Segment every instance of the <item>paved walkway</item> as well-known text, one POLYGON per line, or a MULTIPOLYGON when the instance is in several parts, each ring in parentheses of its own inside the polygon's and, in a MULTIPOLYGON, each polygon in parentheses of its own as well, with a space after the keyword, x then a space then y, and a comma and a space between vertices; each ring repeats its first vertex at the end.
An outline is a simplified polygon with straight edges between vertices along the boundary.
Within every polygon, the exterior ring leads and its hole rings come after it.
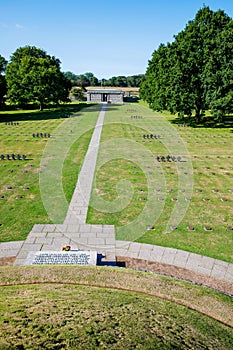
POLYGON ((105 255, 108 262, 114 262, 117 256, 135 258, 181 267, 189 270, 222 280, 233 282, 233 264, 228 263, 215 259, 191 253, 176 249, 133 242, 121 241, 115 241, 114 225, 92 225, 86 224, 86 219, 88 207, 94 175, 106 105, 103 105, 85 158, 71 202, 65 220, 63 224, 54 224, 50 225, 36 224, 31 231, 25 241, 2 243, 0 245, 0 257, 9 257, 16 256, 15 265, 25 265, 29 252, 36 251, 60 250, 63 245, 71 245, 72 249, 94 250, 105 255))
MULTIPOLYGON (((233 282, 233 264, 228 263, 223 261, 192 253, 176 249, 152 245, 140 243, 115 240, 115 256, 133 258, 171 265, 177 266, 197 273, 201 273, 207 276, 230 282, 233 282)), ((34 235, 32 231, 30 243, 26 241, 9 242, 0 244, 0 258, 12 257, 18 255, 17 262, 21 262, 18 257, 22 256, 22 248, 24 244, 28 244, 27 251, 35 251, 39 250, 38 248, 42 246, 42 250, 48 250, 48 246, 44 243, 47 249, 43 249, 42 245, 38 243, 39 237, 47 237, 42 232, 46 230, 46 225, 35 225, 35 231, 38 233, 34 235), (41 231, 41 235, 38 235, 39 227, 41 231)), ((105 237, 109 234, 109 227, 98 225, 99 228, 102 227, 103 233, 98 233, 106 238, 103 239, 110 239, 105 237)), ((60 238, 53 237, 53 251, 55 248, 60 250, 60 238)), ((92 241, 90 245, 91 246, 78 244, 78 247, 86 249, 91 249, 92 245, 92 241)), ((26 253, 24 257, 28 257, 26 253)), ((73 244, 71 239, 70 241, 72 245, 73 244)))
MULTIPOLYGON (((203 274, 209 277, 212 277, 230 282, 233 282, 233 264, 228 263, 223 261, 200 255, 176 249, 172 248, 165 247, 146 244, 133 242, 120 241, 116 241, 116 256, 123 257, 135 258, 160 263, 177 266, 194 272, 203 274)), ((232 294, 233 292, 233 285, 232 287, 232 294)))
POLYGON ((72 249, 93 250, 104 255, 106 260, 115 263, 115 233, 113 225, 92 225, 86 224, 86 219, 96 164, 102 128, 104 120, 106 105, 103 105, 96 124, 82 168, 80 172, 76 187, 65 219, 63 224, 46 224, 48 225, 38 224, 34 225, 31 231, 19 250, 15 261, 15 265, 23 265, 27 264, 27 258, 30 252, 35 251, 50 251, 61 250, 61 246, 70 245, 72 249))

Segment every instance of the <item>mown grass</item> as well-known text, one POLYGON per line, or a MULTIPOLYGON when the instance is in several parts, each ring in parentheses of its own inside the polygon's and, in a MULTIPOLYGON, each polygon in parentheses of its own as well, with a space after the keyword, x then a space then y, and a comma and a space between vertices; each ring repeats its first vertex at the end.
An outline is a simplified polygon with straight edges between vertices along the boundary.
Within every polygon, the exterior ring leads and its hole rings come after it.
POLYGON ((41 197, 39 180, 40 174, 46 170, 44 165, 41 164, 43 153, 48 142, 57 140, 67 135, 62 135, 62 129, 67 130, 66 126, 72 119, 72 123, 76 123, 81 128, 83 124, 89 124, 89 130, 78 137, 70 148, 63 166, 63 188, 68 201, 70 200, 77 180, 79 171, 85 155, 98 114, 98 109, 95 115, 87 112, 87 114, 78 112, 86 105, 82 104, 78 104, 39 112, 34 110, 20 111, 5 111, 0 113, 0 154, 25 154, 27 157, 25 161, 21 160, 0 160, 0 170, 1 174, 0 185, 0 196, 4 196, 0 201, 0 238, 1 242, 25 239, 35 223, 50 223, 50 219, 44 207, 41 197), (51 133, 51 138, 33 138, 32 134, 37 132, 47 133, 51 133), (6 122, 14 122, 18 121, 19 125, 7 125, 6 122), (9 186, 13 188, 10 190, 6 189, 9 186), (66 116, 72 115, 71 119, 66 116), (18 196, 22 196, 22 198, 15 198, 18 196))
POLYGON ((111 268, 52 266, 54 267, 5 267, 0 269, 0 283, 6 285, 1 287, 0 308, 1 312, 0 343, 1 349, 99 349, 175 349, 232 349, 232 341, 233 329, 214 319, 216 317, 227 323, 231 321, 230 313, 232 302, 230 298, 215 291, 193 285, 189 283, 147 273, 111 268), (195 311, 181 304, 185 302, 201 312, 195 311), (210 313, 211 318, 199 312, 210 313))
MULTIPOLYGON (((128 103, 121 106, 111 105, 107 106, 97 165, 96 182, 94 186, 88 216, 88 223, 115 224, 117 238, 177 248, 232 262, 233 258, 232 252, 233 234, 226 229, 233 226, 232 217, 233 161, 232 149, 233 137, 231 128, 178 127, 174 117, 168 115, 161 115, 150 110, 145 105, 128 103), (184 162, 157 162, 154 157, 174 153, 184 155, 184 162), (161 139, 144 139, 142 135, 152 133, 161 135, 161 139), (154 225, 154 230, 148 232, 147 225, 154 225), (104 201, 102 207, 98 207, 98 198, 104 201), (121 183, 117 188, 118 183, 123 180, 129 181, 125 186, 121 183), (186 226, 193 226, 195 231, 188 231, 186 226), (204 226, 210 226, 212 231, 205 231, 204 226), (112 142, 109 152, 106 142, 112 142), (171 225, 177 226, 177 230, 170 230, 171 225), (136 115, 144 118, 131 118, 136 115), (171 199, 178 198, 176 202, 171 199), (164 201, 159 201, 160 196, 164 201)), ((9 111, 0 113, 1 127, 0 154, 18 153, 27 155, 27 161, 0 161, 1 178, 0 183, 0 195, 6 197, 0 199, 0 240, 5 241, 25 239, 34 223, 48 223, 51 222, 42 203, 39 182, 40 175, 46 174, 46 161, 41 165, 41 160, 50 141, 69 140, 72 135, 72 143, 64 160, 62 171, 63 187, 67 201, 71 199, 78 175, 99 111, 99 105, 86 112, 73 114, 81 109, 79 105, 71 106, 67 109, 55 109, 51 111, 9 111), (51 140, 31 137, 34 132, 52 133, 51 140), (19 121, 19 125, 5 125, 5 121, 19 121), (22 199, 17 199, 16 195, 23 195, 22 199), (64 118, 69 114, 74 116, 71 118, 64 118), (7 186, 12 186, 13 190, 7 190, 7 186), (69 125, 73 127, 73 135, 71 131, 69 125)), ((58 199, 55 192, 48 192, 55 209, 58 199)), ((59 215, 59 222, 63 222, 65 213, 59 215)))
POLYGON ((92 198, 96 194, 107 201, 106 208, 119 196, 116 186, 117 182, 126 179, 131 182, 133 193, 128 205, 119 211, 109 213, 105 210, 99 210, 95 200, 91 200, 94 206, 89 209, 88 218, 89 223, 103 223, 115 224, 118 239, 135 240, 146 243, 172 247, 197 253, 228 261, 233 262, 232 248, 233 240, 233 232, 226 229, 233 226, 232 194, 233 184, 233 155, 232 151, 233 137, 231 128, 207 128, 179 127, 171 115, 162 115, 151 111, 143 105, 137 104, 125 104, 120 107, 110 107, 106 112, 99 157, 101 165, 96 175, 96 185, 97 189, 93 190, 92 198), (113 141, 116 137, 116 148, 122 154, 121 149, 124 145, 124 140, 130 140, 136 145, 135 152, 139 152, 137 157, 128 154, 125 148, 125 155, 118 159, 113 155, 111 160, 106 156, 107 152, 103 145, 108 141, 113 141), (130 228, 133 219, 137 218, 147 205, 154 206, 154 211, 158 210, 159 213, 156 218, 149 214, 134 227, 130 228), (173 152, 183 157, 184 162, 157 162, 155 156, 173 154, 173 152), (176 215, 171 219, 173 210, 178 203, 185 208, 183 217, 179 217, 181 211, 176 210, 176 215), (161 139, 144 139, 142 134, 151 134, 161 134, 161 139), (145 149, 145 160, 137 149, 138 144, 145 149), (153 190, 152 196, 148 198, 148 189, 149 185, 153 190), (148 225, 154 226, 154 230, 150 231, 146 230, 148 225), (194 231, 188 231, 187 226, 194 226, 194 231), (130 117, 135 115, 142 116, 142 119, 130 117), (178 228, 174 230, 169 229, 173 224, 178 228), (212 229, 209 231, 204 230, 208 225, 212 229), (151 153, 147 158, 146 153, 148 149, 151 153), (133 229, 139 232, 134 236, 133 229), (108 160, 102 165, 104 157, 108 160), (144 189, 144 193, 139 193, 140 189, 144 189), (139 199, 145 197, 145 202, 139 199), (178 197, 178 202, 172 199, 178 197), (160 196, 164 201, 159 201, 160 196))

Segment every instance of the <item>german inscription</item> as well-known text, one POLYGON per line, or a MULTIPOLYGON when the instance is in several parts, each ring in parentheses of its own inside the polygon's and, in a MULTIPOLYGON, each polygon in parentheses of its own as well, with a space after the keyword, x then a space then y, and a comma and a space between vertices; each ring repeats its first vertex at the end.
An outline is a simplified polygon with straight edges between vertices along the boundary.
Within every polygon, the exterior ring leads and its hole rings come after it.
POLYGON ((70 251, 66 252, 62 251, 63 252, 55 251, 41 251, 35 253, 29 257, 28 262, 29 265, 55 265, 59 264, 60 265, 96 265, 97 259, 97 252, 93 251, 70 251))

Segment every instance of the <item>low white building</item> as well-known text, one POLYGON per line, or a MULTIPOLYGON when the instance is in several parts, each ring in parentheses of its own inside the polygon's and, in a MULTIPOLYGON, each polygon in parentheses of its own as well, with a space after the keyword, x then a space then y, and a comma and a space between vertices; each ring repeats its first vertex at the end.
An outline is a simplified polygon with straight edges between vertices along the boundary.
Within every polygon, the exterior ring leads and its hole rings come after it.
POLYGON ((87 93, 87 102, 101 103, 105 102, 110 103, 123 103, 124 92, 122 90, 106 89, 94 89, 92 90, 88 90, 87 93))

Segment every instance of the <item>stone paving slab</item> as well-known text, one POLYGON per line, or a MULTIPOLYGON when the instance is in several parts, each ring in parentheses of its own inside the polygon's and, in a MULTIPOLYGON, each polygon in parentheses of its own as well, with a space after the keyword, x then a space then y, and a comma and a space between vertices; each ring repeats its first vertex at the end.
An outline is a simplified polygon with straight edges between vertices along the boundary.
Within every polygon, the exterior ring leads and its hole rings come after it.
POLYGON ((0 243, 0 258, 2 258, 13 257, 17 255, 22 246, 24 242, 25 241, 16 241, 12 242, 6 242, 0 243))
POLYGON ((52 243, 54 239, 54 238, 47 236, 49 237, 43 238, 39 237, 35 239, 35 243, 34 241, 35 245, 36 243, 43 244, 52 244, 52 243))
POLYGON ((173 264, 177 266, 182 267, 184 268, 186 265, 190 255, 190 253, 185 251, 180 251, 178 249, 174 258, 173 264))
POLYGON ((228 280, 233 281, 233 264, 229 264, 225 274, 225 279, 228 280))
POLYGON ((165 249, 160 261, 161 263, 170 264, 172 265, 174 263, 175 257, 177 253, 177 249, 167 248, 165 249))
POLYGON ((156 261, 161 262, 161 260, 165 250, 165 247, 158 246, 154 246, 151 252, 151 257, 152 261, 156 261))
POLYGON ((31 232, 42 232, 45 225, 41 224, 35 224, 32 229, 31 232))
POLYGON ((46 236, 45 237, 55 238, 59 238, 64 237, 64 235, 65 233, 58 231, 54 232, 50 232, 52 233, 48 232, 44 235, 46 236))

